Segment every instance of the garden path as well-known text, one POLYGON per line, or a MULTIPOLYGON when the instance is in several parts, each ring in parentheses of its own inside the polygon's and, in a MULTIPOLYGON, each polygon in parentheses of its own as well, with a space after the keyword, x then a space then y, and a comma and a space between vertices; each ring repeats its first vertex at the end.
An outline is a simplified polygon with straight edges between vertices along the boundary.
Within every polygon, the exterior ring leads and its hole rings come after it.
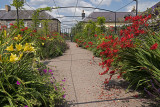
POLYGON ((127 87, 127 83, 122 80, 124 79, 116 79, 116 76, 114 77, 113 78, 107 86, 104 86, 103 82, 107 77, 108 79, 109 75, 104 75, 100 76, 98 72, 103 72, 103 69, 98 65, 100 61, 100 59, 96 57, 95 57, 93 61, 93 53, 90 51, 83 49, 79 47, 76 47, 76 43, 71 42, 67 42, 70 48, 62 56, 49 60, 45 60, 45 64, 54 70, 55 70, 54 75, 58 81, 62 81, 62 79, 66 78, 65 84, 66 96, 65 98, 67 102, 64 107, 149 107, 149 104, 150 105, 148 100, 140 97, 137 92, 131 90, 130 89, 128 93, 124 92, 127 87), (55 67, 52 67, 56 65, 56 70, 55 67))

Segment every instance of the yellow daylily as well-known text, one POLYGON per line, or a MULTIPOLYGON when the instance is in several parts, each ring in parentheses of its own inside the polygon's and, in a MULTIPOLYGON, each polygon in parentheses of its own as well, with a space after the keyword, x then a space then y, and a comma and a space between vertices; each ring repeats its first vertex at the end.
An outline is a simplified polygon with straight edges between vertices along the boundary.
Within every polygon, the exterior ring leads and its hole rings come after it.
POLYGON ((19 33, 18 36, 13 38, 16 40, 17 40, 17 41, 22 39, 22 37, 19 33))
POLYGON ((18 60, 20 60, 22 58, 23 54, 24 53, 20 53, 19 56, 18 60))
POLYGON ((22 45, 20 44, 16 44, 16 48, 18 51, 22 50, 22 45))
POLYGON ((4 37, 6 37, 7 33, 5 29, 4 32, 4 37))
POLYGON ((14 39, 18 41, 18 37, 14 37, 14 39))
POLYGON ((26 43, 24 49, 24 51, 28 51, 29 45, 30 44, 26 43))
POLYGON ((44 45, 44 43, 41 44, 44 45))
POLYGON ((22 38, 22 37, 19 33, 18 36, 17 36, 20 41, 22 38))
POLYGON ((4 50, 10 51, 14 51, 13 46, 13 44, 9 46, 4 50))
POLYGON ((33 52, 35 51, 34 47, 30 46, 28 51, 33 52))
POLYGON ((18 58, 16 54, 15 55, 11 53, 10 60, 10 62, 14 62, 18 60, 18 58))
POLYGON ((34 47, 32 46, 30 45, 32 44, 26 43, 24 49, 24 51, 28 51, 31 52, 35 51, 34 47))

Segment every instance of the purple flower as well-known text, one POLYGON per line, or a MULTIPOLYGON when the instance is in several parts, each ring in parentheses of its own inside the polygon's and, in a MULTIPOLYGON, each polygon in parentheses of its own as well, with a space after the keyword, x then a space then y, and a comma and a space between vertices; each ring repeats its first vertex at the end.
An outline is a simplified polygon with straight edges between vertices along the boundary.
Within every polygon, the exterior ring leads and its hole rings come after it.
POLYGON ((53 73, 50 74, 53 75, 53 73))
POLYGON ((57 92, 57 87, 56 86, 54 87, 57 92))
POLYGON ((150 81, 152 86, 155 90, 155 87, 151 79, 150 81))
POLYGON ((65 98, 67 96, 65 94, 61 97, 65 98))
POLYGON ((45 72, 43 73, 47 73, 47 70, 46 69, 42 70, 45 72))
POLYGON ((61 81, 65 82, 66 81, 64 77, 64 80, 61 81))
POLYGON ((23 107, 29 107, 27 105, 23 107))
POLYGON ((51 68, 50 70, 49 68, 49 72, 52 72, 51 68))
POLYGON ((22 84, 18 81, 15 83, 18 85, 22 84))
POLYGON ((53 84, 53 81, 50 82, 53 84))
POLYGON ((152 13, 154 11, 155 7, 153 5, 152 9, 152 13))
POLYGON ((65 90, 64 86, 63 89, 64 90, 65 90))

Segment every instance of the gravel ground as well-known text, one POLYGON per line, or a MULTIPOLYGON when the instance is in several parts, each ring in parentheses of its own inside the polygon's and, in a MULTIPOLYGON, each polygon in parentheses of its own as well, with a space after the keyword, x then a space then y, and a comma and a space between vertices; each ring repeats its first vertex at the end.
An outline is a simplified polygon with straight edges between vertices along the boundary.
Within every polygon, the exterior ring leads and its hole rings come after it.
POLYGON ((133 90, 129 90, 129 92, 126 92, 127 86, 128 84, 122 79, 116 79, 117 76, 113 77, 109 84, 106 87, 102 82, 106 79, 104 78, 109 78, 109 75, 104 75, 100 76, 98 72, 103 72, 103 69, 98 65, 100 61, 100 59, 96 57, 95 57, 93 61, 93 53, 89 51, 76 46, 76 43, 71 42, 67 42, 70 48, 65 52, 63 56, 58 57, 54 59, 49 60, 45 60, 45 64, 49 67, 55 70, 54 74, 57 80, 60 81, 65 78, 66 79, 65 86, 66 95, 65 100, 66 98, 66 103, 63 107, 153 107, 150 105, 152 105, 150 100, 146 98, 142 98, 139 94, 139 93, 133 90))

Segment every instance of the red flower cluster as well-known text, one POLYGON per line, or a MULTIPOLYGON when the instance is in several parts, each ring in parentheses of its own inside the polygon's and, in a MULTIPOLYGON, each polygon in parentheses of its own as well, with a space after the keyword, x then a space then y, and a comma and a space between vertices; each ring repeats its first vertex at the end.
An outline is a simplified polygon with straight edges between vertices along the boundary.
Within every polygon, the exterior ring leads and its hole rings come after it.
POLYGON ((43 37, 41 37, 38 39, 45 40, 47 39, 43 37))
POLYGON ((93 42, 88 42, 89 45, 93 45, 93 42))
POLYGON ((22 33, 25 29, 21 29, 22 33))
POLYGON ((23 33, 23 31, 28 30, 28 27, 26 27, 22 29, 20 29, 23 33))
POLYGON ((99 35, 96 34, 93 36, 97 37, 99 35))
POLYGON ((157 49, 158 45, 156 42, 155 44, 154 44, 149 48, 152 50, 153 50, 157 49))
MULTIPOLYGON (((104 37, 109 40, 107 42, 103 41, 98 47, 97 45, 97 49, 100 49, 104 51, 100 52, 100 56, 102 57, 102 63, 98 64, 101 65, 103 68, 106 67, 106 70, 104 72, 100 73, 100 75, 104 75, 105 74, 109 71, 109 66, 110 68, 113 61, 114 61, 114 57, 116 57, 119 51, 118 47, 117 46, 119 45, 119 41, 118 38, 113 39, 112 35, 110 36, 106 37, 108 36, 104 37)), ((112 72, 109 74, 112 74, 113 70, 112 72)))
POLYGON ((142 26, 148 26, 148 24, 146 23, 151 17, 151 15, 143 17, 141 16, 136 16, 134 17, 130 16, 125 18, 125 21, 129 21, 132 22, 132 25, 128 27, 126 28, 128 29, 122 30, 120 31, 120 35, 121 37, 124 33, 124 37, 125 36, 129 34, 134 33, 134 36, 138 36, 139 34, 143 34, 146 32, 144 30, 139 27, 142 26))
MULTIPOLYGON (((121 59, 118 54, 122 51, 127 48, 133 48, 136 46, 132 43, 134 43, 133 38, 137 37, 137 36, 145 34, 146 32, 143 28, 147 26, 148 26, 147 22, 151 17, 151 15, 147 16, 136 16, 134 17, 130 16, 125 18, 126 21, 129 21, 133 24, 128 25, 125 29, 120 30, 120 36, 116 38, 111 35, 107 36, 104 35, 106 34, 102 34, 98 37, 100 38, 93 38, 101 41, 101 38, 106 38, 97 46, 97 50, 100 50, 100 57, 102 58, 102 62, 98 64, 104 68, 105 68, 104 72, 100 73, 99 74, 99 75, 103 75, 107 73, 108 73, 108 71, 110 75, 110 78, 105 80, 104 84, 105 83, 108 83, 110 79, 111 79, 113 75, 117 73, 118 69, 116 69, 109 72, 110 71, 109 70, 110 68, 113 64, 113 62, 115 62, 121 60, 121 59)), ((83 46, 86 48, 96 46, 92 41, 88 42, 88 45, 86 42, 82 41, 84 39, 80 38, 82 39, 80 40, 76 39, 77 44, 85 45, 83 46)), ((151 50, 157 49, 158 45, 157 42, 150 47, 151 50)), ((117 78, 120 78, 124 72, 118 75, 117 78)), ((113 31, 113 27, 112 28, 111 26, 110 31, 113 31)), ((94 37, 95 37, 99 36, 95 34, 94 37)), ((92 40, 91 38, 90 40, 92 40)))
POLYGON ((31 31, 35 33, 38 31, 36 30, 31 31))
POLYGON ((89 48, 88 44, 85 48, 89 48))
POLYGON ((25 27, 25 30, 28 30, 28 27, 25 27))
POLYGON ((1 26, 0 30, 5 29, 8 27, 4 25, 5 26, 1 26))
POLYGON ((13 26, 13 23, 8 24, 11 26, 13 26))
MULTIPOLYGON (((137 36, 141 34, 144 34, 146 31, 141 28, 144 28, 140 26, 146 26, 146 22, 151 18, 150 14, 148 17, 144 17, 140 16, 132 17, 133 16, 126 17, 126 19, 124 20, 132 22, 134 24, 132 24, 125 29, 124 30, 120 30, 120 39, 116 38, 115 39, 111 36, 113 35, 106 36, 105 39, 107 39, 107 43, 106 41, 103 41, 99 46, 98 44, 97 49, 103 50, 100 53, 101 58, 102 56, 102 63, 98 64, 101 65, 103 69, 105 66, 106 68, 107 69, 103 72, 98 74, 102 75, 106 74, 109 70, 110 66, 111 68, 112 63, 116 61, 117 60, 113 60, 118 57, 119 49, 121 48, 125 49, 126 48, 136 47, 133 44, 132 39, 137 36)), ((108 83, 109 81, 116 72, 116 70, 114 70, 109 72, 110 76, 110 78, 105 80, 104 84, 105 83, 108 83)), ((159 44, 155 43, 156 44, 152 45, 150 49, 153 50, 157 48, 159 44)), ((122 75, 122 73, 120 73, 120 75, 116 78, 120 78, 122 75)), ((118 60, 120 59, 119 57, 118 60)))

